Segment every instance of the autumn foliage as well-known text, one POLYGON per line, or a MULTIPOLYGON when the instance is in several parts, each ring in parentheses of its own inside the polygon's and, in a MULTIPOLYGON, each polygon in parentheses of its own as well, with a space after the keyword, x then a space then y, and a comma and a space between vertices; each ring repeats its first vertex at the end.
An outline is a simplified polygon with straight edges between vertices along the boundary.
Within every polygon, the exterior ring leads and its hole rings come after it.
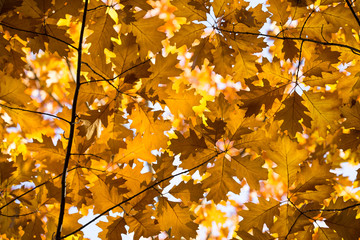
POLYGON ((106 0, 18 0, 0 2, 0 151, 0 239, 85 239, 84 235, 94 222, 102 229, 99 238, 114 240, 132 232, 134 240, 142 237, 156 239, 243 239, 247 240, 270 239, 359 239, 360 175, 351 178, 342 170, 345 166, 354 172, 360 158, 360 3, 348 0, 269 0, 263 3, 227 0, 106 0), (90 213, 98 214, 81 224, 77 221, 90 213), (108 221, 96 222, 103 215, 108 221))

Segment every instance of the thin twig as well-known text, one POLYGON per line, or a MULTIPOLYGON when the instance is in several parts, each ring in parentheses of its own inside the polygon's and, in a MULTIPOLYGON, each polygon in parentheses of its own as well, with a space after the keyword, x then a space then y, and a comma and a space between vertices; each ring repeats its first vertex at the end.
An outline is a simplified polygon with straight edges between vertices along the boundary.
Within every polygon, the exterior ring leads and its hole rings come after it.
POLYGON ((296 76, 296 87, 298 84, 299 76, 300 68, 302 61, 302 50, 304 42, 305 41, 301 41, 299 52, 299 62, 297 67, 296 76))
POLYGON ((98 6, 87 10, 88 12, 96 10, 100 8, 113 8, 117 5, 119 4, 117 3, 115 3, 111 5, 107 5, 103 4, 105 5, 100 5, 98 6))
POLYGON ((69 72, 71 77, 75 84, 75 79, 72 72, 71 68, 71 64, 67 56, 66 55, 65 59, 69 72))
MULTIPOLYGON (((50 181, 52 181, 60 177, 61 175, 62 177, 62 173, 61 173, 56 176, 36 186, 32 188, 20 195, 14 198, 8 202, 4 205, 0 207, 0 211, 9 205, 13 202, 20 199, 22 197, 28 194, 38 188, 44 185, 50 181)), ((77 166, 73 168, 67 171, 69 172, 78 168, 80 168, 80 166, 77 166)))
POLYGON ((304 212, 304 213, 316 211, 323 212, 339 212, 352 208, 359 206, 360 206, 360 203, 355 204, 351 205, 350 205, 346 207, 342 208, 334 209, 312 209, 305 211, 304 212))
MULTIPOLYGON (((296 73, 296 85, 298 85, 299 76, 300 68, 302 61, 302 52, 304 41, 301 41, 299 52, 299 60, 296 73)), ((303 37, 302 36, 303 31, 307 22, 310 18, 312 14, 313 12, 314 14, 315 8, 308 16, 304 22, 302 26, 299 34, 299 38, 303 37)))
MULTIPOLYGON (((100 77, 105 81, 109 83, 109 85, 111 85, 114 89, 118 90, 116 89, 118 88, 109 81, 113 79, 107 79, 99 73, 92 68, 88 63, 84 62, 81 63, 85 65, 89 68, 90 68, 91 71, 100 77)), ((81 84, 90 82, 88 81, 82 83, 81 84)))
POLYGON ((104 160, 103 158, 97 155, 93 154, 79 153, 71 153, 71 155, 78 156, 91 156, 104 160))
POLYGON ((3 104, 0 104, 1 107, 7 108, 13 110, 17 110, 27 112, 43 115, 49 116, 66 122, 70 124, 71 124, 71 122, 61 117, 48 113, 41 112, 25 109, 15 107, 11 107, 3 104))
POLYGON ((9 25, 8 23, 0 22, 0 25, 17 31, 30 33, 38 35, 46 36, 48 37, 56 40, 63 43, 76 50, 79 50, 76 47, 69 43, 65 41, 54 36, 50 35, 46 33, 42 33, 28 30, 17 28, 9 25))
POLYGON ((134 65, 134 66, 131 67, 125 70, 110 80, 113 80, 119 77, 129 71, 148 62, 152 59, 151 56, 150 58, 144 61, 134 65))
POLYGON ((240 32, 223 29, 216 27, 213 28, 219 31, 228 33, 232 34, 249 35, 256 36, 273 38, 283 40, 294 40, 299 41, 310 42, 322 45, 329 46, 335 46, 339 47, 346 48, 352 51, 360 54, 360 49, 347 45, 338 43, 324 42, 312 39, 305 38, 301 37, 283 37, 275 35, 258 33, 250 32, 240 32))
POLYGON ((219 155, 223 153, 224 152, 217 152, 215 155, 209 158, 205 161, 197 165, 192 168, 178 173, 165 178, 161 180, 156 182, 137 193, 132 196, 113 206, 104 211, 82 226, 68 234, 62 237, 62 239, 66 238, 74 234, 79 231, 80 231, 95 221, 102 216, 106 214, 110 211, 133 199, 138 196, 161 183, 171 179, 175 177, 192 171, 206 164, 213 159, 219 155))
POLYGON ((14 218, 15 216, 15 218, 31 215, 36 213, 39 211, 35 211, 31 212, 22 214, 8 215, 1 213, 0 212, 0 216, 14 218))
POLYGON ((65 213, 66 191, 66 175, 71 155, 71 150, 74 137, 75 128, 75 124, 77 116, 76 111, 79 92, 81 86, 80 83, 81 72, 82 52, 82 47, 86 22, 86 17, 88 4, 88 0, 85 0, 82 23, 80 32, 79 45, 77 49, 78 55, 77 67, 76 80, 76 86, 73 99, 72 107, 71 122, 69 138, 68 142, 66 155, 64 163, 63 172, 61 183, 61 197, 59 215, 58 224, 55 239, 58 240, 62 239, 61 235, 62 227, 65 213))
POLYGON ((350 4, 349 0, 346 0, 346 2, 351 11, 359 26, 360 26, 360 20, 356 14, 353 8, 351 2, 350 4))
POLYGON ((112 78, 108 78, 108 79, 104 77, 100 74, 94 71, 87 63, 83 62, 83 64, 87 65, 95 74, 99 75, 102 79, 98 80, 91 80, 86 82, 80 83, 83 84, 97 82, 101 82, 105 81, 107 82, 112 81, 121 76, 127 72, 135 68, 144 64, 152 59, 153 58, 150 58, 133 66, 125 70, 119 74, 112 78))

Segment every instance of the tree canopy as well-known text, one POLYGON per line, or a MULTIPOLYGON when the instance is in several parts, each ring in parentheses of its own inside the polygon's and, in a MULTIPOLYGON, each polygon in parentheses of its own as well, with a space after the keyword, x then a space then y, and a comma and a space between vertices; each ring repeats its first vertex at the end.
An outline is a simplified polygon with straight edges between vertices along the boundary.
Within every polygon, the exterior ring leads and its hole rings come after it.
POLYGON ((120 240, 123 234, 134 233, 133 238, 172 239, 189 239, 201 236, 205 239, 340 239, 351 240, 360 238, 359 199, 359 169, 356 177, 350 177, 341 169, 346 166, 354 171, 358 168, 360 153, 360 3, 348 0, 268 0, 263 3, 227 0, 28 0, 5 1, 0 2, 0 137, 0 239, 85 239, 83 232, 103 215, 108 221, 98 221, 100 239, 120 240), (97 215, 82 224, 77 221, 91 212, 97 215))

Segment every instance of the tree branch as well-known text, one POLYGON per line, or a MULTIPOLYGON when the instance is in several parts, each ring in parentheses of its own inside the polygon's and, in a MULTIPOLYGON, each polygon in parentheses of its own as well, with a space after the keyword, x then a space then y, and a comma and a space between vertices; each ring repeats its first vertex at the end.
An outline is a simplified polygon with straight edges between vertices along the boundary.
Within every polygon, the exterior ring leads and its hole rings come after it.
MULTIPOLYGON (((116 86, 115 86, 109 81, 113 79, 107 79, 99 73, 92 68, 88 63, 84 62, 81 63, 85 65, 91 70, 91 71, 103 79, 103 81, 105 81, 109 83, 114 89, 117 89, 116 86)), ((87 83, 89 82, 85 82, 83 83, 87 83)))
MULTIPOLYGON (((33 191, 38 188, 44 185, 50 181, 51 179, 51 181, 56 179, 60 177, 61 175, 62 177, 62 173, 59 174, 53 178, 50 179, 32 188, 20 195, 14 198, 8 202, 4 205, 0 207, 0 211, 9 205, 13 202, 20 199, 22 197, 33 191)), ((77 166, 73 168, 67 171, 69 172, 78 168, 80 168, 80 166, 77 166)))
POLYGON ((48 37, 56 40, 63 43, 76 50, 79 50, 76 47, 69 43, 61 39, 54 36, 50 35, 46 33, 42 33, 28 30, 17 28, 9 25, 8 23, 0 22, 0 25, 17 31, 30 33, 38 35, 46 36, 48 37))
POLYGON ((78 55, 77 67, 76 80, 76 86, 74 94, 73 102, 72 107, 72 113, 69 139, 68 140, 67 150, 62 174, 61 187, 61 196, 60 209, 57 229, 55 239, 60 240, 61 238, 61 234, 64 216, 65 212, 66 192, 66 176, 71 155, 71 150, 74 137, 75 128, 75 124, 77 116, 76 111, 78 96, 81 85, 80 82, 81 73, 82 51, 82 47, 86 22, 86 17, 88 4, 88 0, 85 0, 82 23, 80 32, 79 45, 77 49, 78 55))
POLYGON ((83 153, 71 153, 71 155, 76 156, 90 156, 104 160, 103 158, 99 156, 94 154, 90 154, 89 152, 89 154, 83 153))
POLYGON ((92 223, 102 216, 106 214, 117 207, 121 207, 122 204, 126 203, 150 189, 151 189, 160 184, 175 177, 192 171, 206 164, 213 159, 224 152, 223 150, 222 152, 218 152, 213 156, 209 158, 205 161, 195 166, 190 169, 186 170, 183 171, 165 178, 161 180, 156 182, 137 193, 132 196, 113 206, 104 211, 82 226, 61 238, 62 239, 66 238, 85 228, 92 223))
POLYGON ((352 5, 349 0, 346 0, 346 3, 349 8, 351 11, 359 26, 360 26, 360 20, 356 14, 352 6, 352 5))
POLYGON ((22 214, 8 215, 0 213, 0 216, 14 218, 15 216, 15 218, 31 215, 36 213, 39 211, 35 211, 31 212, 22 214))
POLYGON ((309 219, 315 221, 316 223, 317 219, 313 219, 312 217, 306 215, 306 213, 311 212, 339 212, 352 208, 359 206, 360 206, 360 203, 354 204, 343 208, 337 209, 310 209, 305 211, 301 211, 288 197, 288 200, 300 213, 295 220, 291 226, 286 236, 285 235, 285 239, 287 239, 299 218, 303 215, 309 219))
POLYGON ((324 42, 312 39, 305 38, 301 37, 283 37, 276 35, 264 34, 260 33, 246 32, 241 32, 229 30, 222 29, 217 27, 212 27, 215 29, 221 32, 224 32, 232 34, 248 35, 257 36, 266 37, 283 40, 291 40, 309 42, 316 43, 321 45, 330 46, 335 46, 348 49, 355 53, 360 54, 360 49, 355 48, 348 45, 338 43, 324 42))
POLYGON ((27 112, 43 115, 49 116, 66 122, 70 124, 71 124, 71 122, 61 117, 48 113, 41 112, 25 109, 15 107, 11 107, 3 104, 0 104, 1 107, 7 108, 13 110, 17 110, 27 112))
POLYGON ((114 80, 127 72, 135 68, 144 64, 152 59, 153 58, 150 58, 133 66, 125 70, 119 74, 112 78, 107 79, 105 77, 98 73, 90 67, 88 63, 84 62, 81 62, 90 68, 94 73, 102 78, 102 79, 97 80, 93 80, 81 83, 82 84, 90 83, 95 82, 101 82, 105 81, 108 82, 114 80))

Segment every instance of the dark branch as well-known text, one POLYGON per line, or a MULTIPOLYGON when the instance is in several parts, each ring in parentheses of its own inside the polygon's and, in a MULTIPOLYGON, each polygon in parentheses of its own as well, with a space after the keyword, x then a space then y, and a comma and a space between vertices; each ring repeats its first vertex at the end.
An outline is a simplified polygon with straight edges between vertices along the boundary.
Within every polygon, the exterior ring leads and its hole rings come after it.
POLYGON ((333 209, 312 209, 305 211, 304 212, 304 213, 316 211, 323 212, 339 212, 349 209, 359 206, 360 206, 360 203, 356 203, 358 204, 354 204, 343 208, 333 209))
POLYGON ((71 153, 71 155, 78 156, 91 156, 101 159, 105 160, 103 158, 99 156, 94 154, 90 154, 82 153, 83 154, 79 153, 71 153))
MULTIPOLYGON (((107 79, 99 73, 92 68, 88 63, 84 62, 81 63, 85 65, 89 68, 90 68, 91 71, 97 75, 103 79, 101 80, 108 82, 113 88, 117 90, 117 89, 118 88, 109 81, 113 79, 107 79)), ((91 81, 89 81, 81 83, 82 84, 90 82, 91 81)))
POLYGON ((14 218, 15 216, 15 218, 31 215, 36 213, 39 211, 35 211, 31 212, 22 214, 8 215, 0 213, 0 216, 14 218))
POLYGON ((117 3, 115 3, 111 5, 107 5, 103 4, 105 5, 100 5, 98 6, 87 10, 88 12, 96 10, 102 8, 113 8, 117 5, 119 4, 117 3))
POLYGON ((63 43, 76 50, 79 50, 76 47, 69 43, 61 39, 54 36, 50 35, 46 33, 42 33, 28 30, 17 28, 9 25, 8 23, 0 22, 0 25, 17 31, 30 33, 38 35, 46 36, 48 37, 56 40, 63 43))
POLYGON ((92 223, 102 216, 106 214, 110 211, 118 207, 121 207, 121 205, 127 202, 128 202, 136 197, 160 184, 175 177, 192 171, 206 164, 213 159, 219 155, 223 153, 224 152, 217 152, 215 155, 209 158, 205 161, 197 165, 190 169, 182 171, 182 172, 172 175, 161 180, 156 182, 137 193, 123 201, 104 211, 85 224, 79 228, 68 234, 62 237, 62 239, 68 237, 85 228, 92 223))
POLYGON ((86 17, 88 4, 88 0, 85 0, 84 10, 83 15, 82 23, 80 32, 79 45, 77 49, 78 55, 77 67, 76 80, 76 86, 73 99, 72 108, 71 120, 70 133, 68 141, 67 150, 64 162, 61 184, 61 197, 59 214, 58 223, 55 239, 60 240, 61 238, 61 234, 64 217, 65 213, 66 191, 66 176, 71 155, 71 150, 74 137, 75 128, 75 124, 77 116, 76 111, 79 92, 81 86, 80 81, 81 73, 82 51, 82 47, 86 22, 86 17))
POLYGON ((90 67, 88 63, 82 62, 82 63, 86 65, 96 74, 102 78, 102 79, 87 81, 88 82, 84 82, 80 83, 83 84, 95 82, 101 82, 105 81, 107 82, 112 81, 121 76, 127 72, 135 68, 144 64, 152 59, 153 58, 150 58, 133 66, 125 70, 119 74, 112 78, 108 78, 108 79, 104 77, 100 74, 98 73, 90 67))
MULTIPOLYGON (((62 177, 62 173, 59 174, 53 178, 50 179, 32 188, 20 195, 11 200, 7 203, 4 205, 0 207, 0 211, 4 208, 11 204, 13 202, 20 199, 22 197, 28 194, 38 188, 44 185, 50 181, 52 181, 60 177, 61 175, 62 177)), ((80 168, 80 166, 77 166, 73 168, 68 171, 69 172, 78 168, 80 168)))
POLYGON ((232 34, 249 35, 256 36, 273 38, 283 40, 292 40, 299 41, 310 42, 322 45, 329 46, 335 46, 348 49, 355 53, 356 53, 360 54, 360 49, 347 45, 338 43, 326 42, 319 41, 317 40, 300 37, 283 37, 276 35, 264 34, 260 33, 248 32, 240 32, 222 29, 217 27, 215 27, 213 28, 221 32, 224 32, 232 34))
POLYGON ((61 117, 48 113, 41 112, 25 109, 14 107, 7 106, 2 104, 0 104, 1 107, 7 108, 13 110, 17 110, 27 112, 43 115, 49 116, 66 122, 70 124, 71 124, 71 122, 61 117))
POLYGON ((349 209, 359 206, 360 206, 360 203, 354 204, 343 208, 337 209, 310 209, 305 211, 301 211, 289 198, 288 200, 300 213, 295 220, 291 226, 286 236, 285 235, 285 239, 287 239, 299 218, 303 215, 309 219, 314 221, 316 222, 317 220, 307 215, 306 214, 306 213, 313 212, 340 212, 349 209))
POLYGON ((360 26, 360 20, 356 14, 353 8, 351 2, 350 4, 349 0, 346 0, 347 5, 351 11, 359 26, 360 26))
POLYGON ((150 58, 133 66, 125 70, 110 80, 113 80, 119 77, 129 71, 133 69, 146 63, 152 59, 153 58, 150 58))

